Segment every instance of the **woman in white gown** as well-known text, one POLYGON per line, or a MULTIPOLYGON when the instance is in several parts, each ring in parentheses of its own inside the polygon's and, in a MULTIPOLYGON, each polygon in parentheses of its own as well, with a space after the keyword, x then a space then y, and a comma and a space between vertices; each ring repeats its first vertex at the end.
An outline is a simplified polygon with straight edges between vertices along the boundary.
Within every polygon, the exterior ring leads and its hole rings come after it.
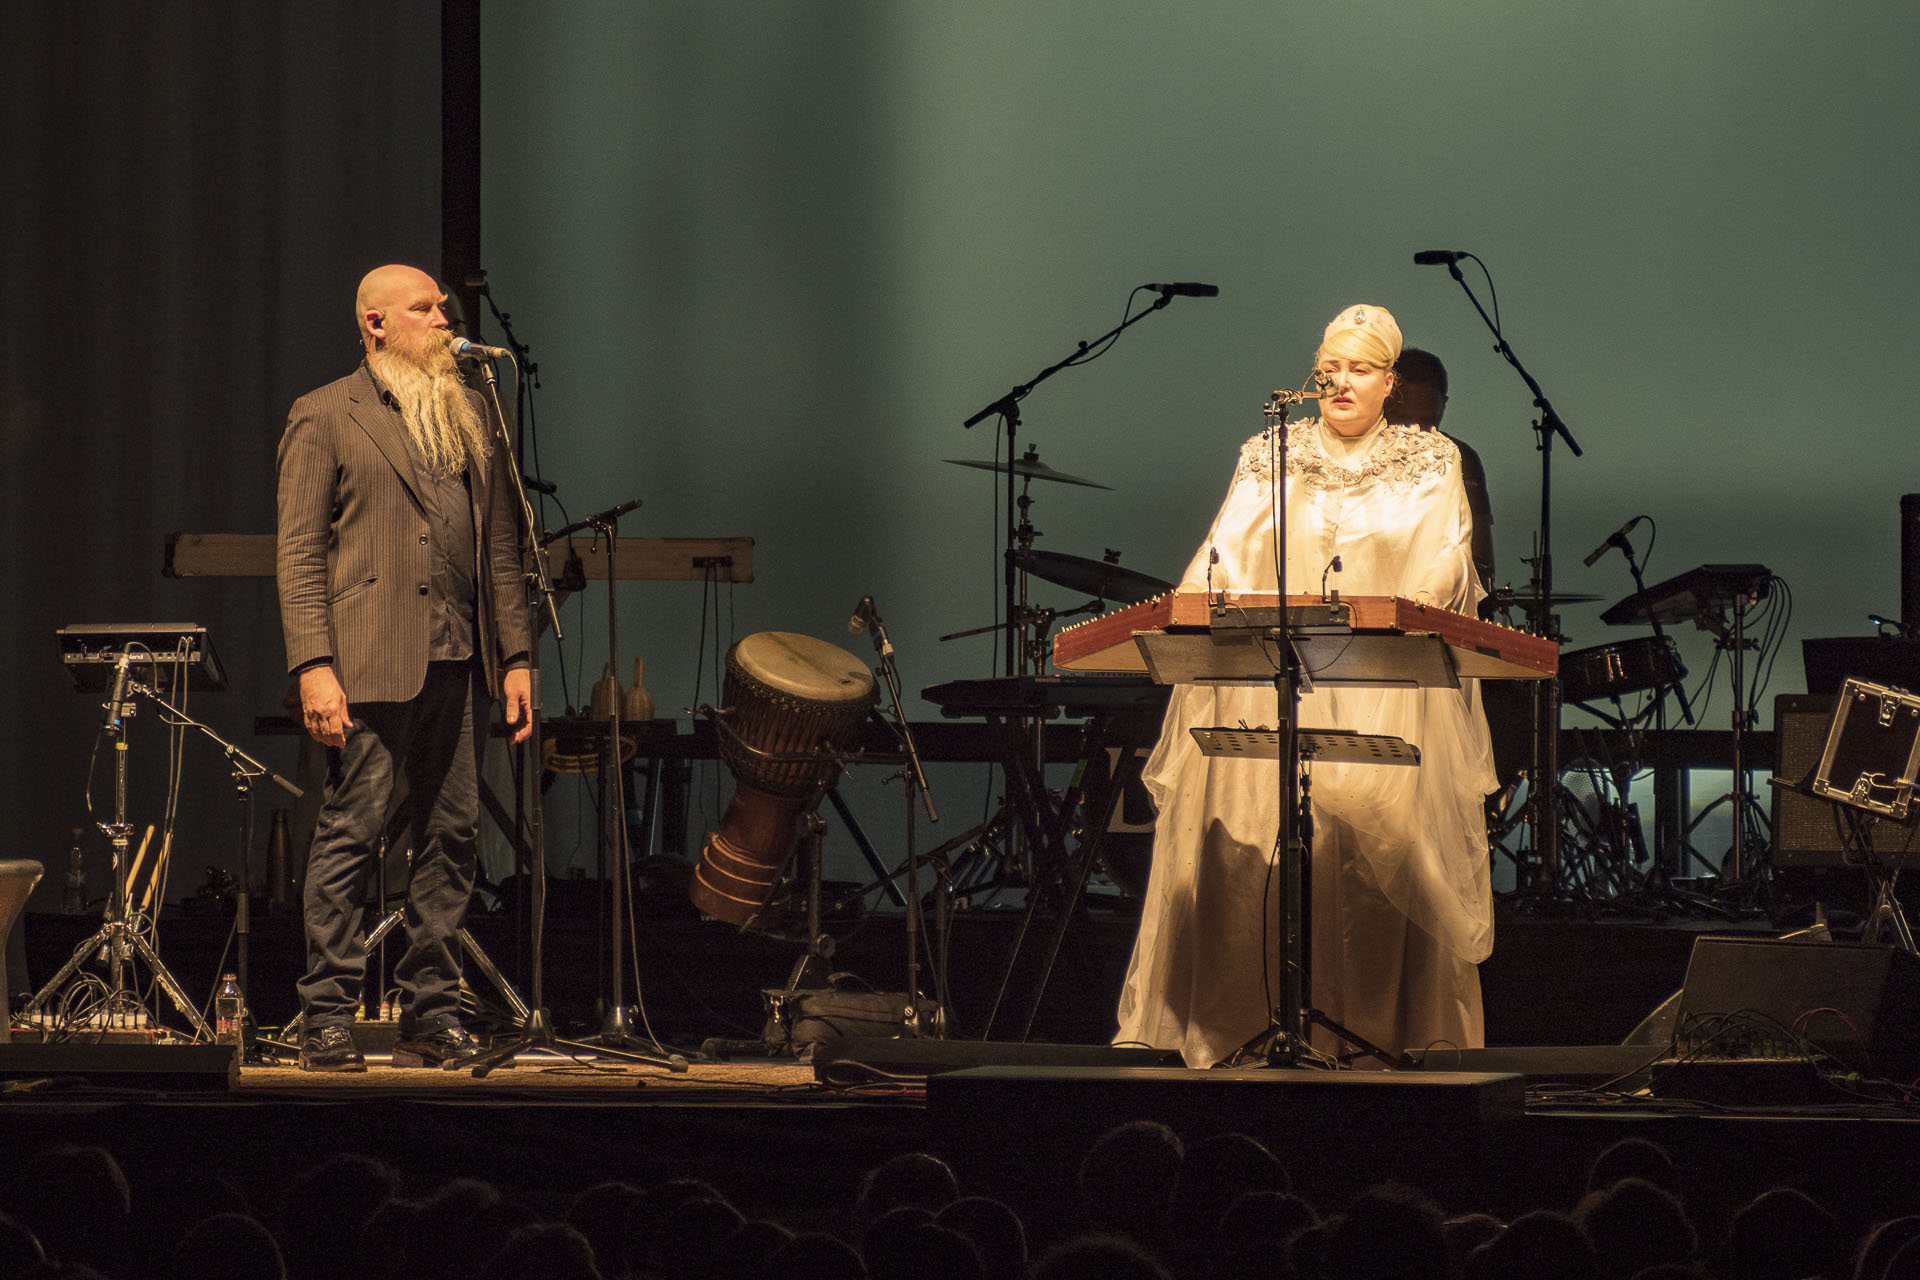
MULTIPOLYGON (((1301 727, 1396 735, 1420 749, 1419 766, 1317 764, 1311 771, 1311 1004, 1334 1021, 1389 1052, 1443 1045, 1477 1047, 1484 1039, 1477 965, 1491 949, 1492 919, 1483 801, 1497 780, 1475 683, 1456 689, 1319 688, 1301 699, 1301 727)), ((1158 807, 1153 863, 1138 937, 1120 1002, 1117 1041, 1179 1050, 1190 1067, 1213 1066, 1262 1033, 1282 985, 1274 857, 1279 785, 1275 762, 1203 757, 1187 730, 1197 726, 1272 726, 1276 695, 1270 688, 1177 686, 1144 780, 1158 807)), ((1319 417, 1287 427, 1286 576, 1290 592, 1316 592, 1336 555, 1343 565, 1328 581, 1344 595, 1395 595, 1471 615, 1484 593, 1471 567, 1470 518, 1456 449, 1444 435, 1386 422, 1382 411, 1402 342, 1397 324, 1384 308, 1349 307, 1328 326, 1316 360, 1333 385, 1319 417)), ((1277 444, 1263 431, 1245 444, 1225 502, 1177 590, 1275 591, 1272 473, 1277 444)), ((1314 1046, 1329 1051, 1348 1049, 1318 1028, 1314 1046)))

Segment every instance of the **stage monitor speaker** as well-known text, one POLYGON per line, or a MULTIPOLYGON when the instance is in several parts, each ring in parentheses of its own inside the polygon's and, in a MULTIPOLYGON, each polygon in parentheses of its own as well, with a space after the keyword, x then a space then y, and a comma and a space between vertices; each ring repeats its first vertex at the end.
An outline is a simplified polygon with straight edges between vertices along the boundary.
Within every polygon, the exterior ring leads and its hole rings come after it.
POLYGON ((172 1092, 228 1091, 239 1081, 239 1059, 235 1046, 217 1044, 61 1043, 15 1043, 0 1046, 0 1080, 45 1078, 81 1080, 97 1089, 172 1092))
MULTIPOLYGON (((1772 865, 1775 869, 1835 867, 1845 865, 1843 840, 1832 803, 1778 787, 1772 787, 1772 865)), ((1820 764, 1830 731, 1835 698, 1823 695, 1783 694, 1775 698, 1774 721, 1778 753, 1775 775, 1794 782, 1809 778, 1820 764)))
POLYGON ((1890 947, 1704 935, 1694 943, 1675 1026, 1685 1052, 1707 1057, 1792 1056, 1800 1040, 1810 1041, 1854 1069, 1904 1081, 1920 1075, 1920 956, 1890 947), (1723 1038, 1709 1040, 1699 1020, 1704 1016, 1759 1015, 1727 1025, 1723 1038))

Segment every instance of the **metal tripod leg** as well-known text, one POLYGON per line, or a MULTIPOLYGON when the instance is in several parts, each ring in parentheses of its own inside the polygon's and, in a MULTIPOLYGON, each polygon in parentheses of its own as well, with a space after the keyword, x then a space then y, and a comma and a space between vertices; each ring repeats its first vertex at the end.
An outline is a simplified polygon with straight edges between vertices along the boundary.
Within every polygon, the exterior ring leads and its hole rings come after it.
POLYGON ((1861 942, 1872 943, 1880 941, 1884 934, 1891 933, 1893 942, 1899 949, 1912 953, 1916 950, 1914 938, 1894 889, 1894 877, 1876 868, 1871 872, 1875 885, 1874 902, 1861 931, 1861 942))
MULTIPOLYGON (((50 999, 82 966, 87 955, 105 946, 116 959, 114 966, 116 975, 124 961, 125 950, 129 949, 147 965, 155 980, 199 1036, 212 1041, 213 1031, 146 940, 119 921, 109 921, 75 949, 69 959, 45 986, 33 996, 21 1014, 22 1020, 30 1020, 40 1013, 50 999)), ((129 995, 117 979, 109 999, 116 1000, 129 995)))
MULTIPOLYGON (((502 997, 514 1019, 513 1025, 517 1028, 524 1027, 530 1015, 529 1009, 519 995, 467 929, 463 926, 455 933, 463 948, 463 958, 471 961, 487 979, 497 993, 502 997)), ((396 909, 385 916, 369 931, 366 946, 370 952, 389 933, 393 931, 404 919, 404 911, 396 909)))

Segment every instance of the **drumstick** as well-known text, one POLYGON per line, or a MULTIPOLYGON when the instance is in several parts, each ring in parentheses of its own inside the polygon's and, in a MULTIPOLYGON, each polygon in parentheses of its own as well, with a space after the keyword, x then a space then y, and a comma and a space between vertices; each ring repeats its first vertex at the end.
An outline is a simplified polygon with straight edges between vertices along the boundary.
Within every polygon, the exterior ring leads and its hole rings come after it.
POLYGON ((155 862, 154 871, 142 899, 142 912, 148 911, 159 886, 164 882, 170 864, 172 832, 171 828, 163 838, 161 848, 155 862))
POLYGON ((131 906, 133 895, 133 886, 137 883, 140 870, 154 832, 154 826, 148 825, 129 869, 126 882, 127 888, 127 906, 131 906))

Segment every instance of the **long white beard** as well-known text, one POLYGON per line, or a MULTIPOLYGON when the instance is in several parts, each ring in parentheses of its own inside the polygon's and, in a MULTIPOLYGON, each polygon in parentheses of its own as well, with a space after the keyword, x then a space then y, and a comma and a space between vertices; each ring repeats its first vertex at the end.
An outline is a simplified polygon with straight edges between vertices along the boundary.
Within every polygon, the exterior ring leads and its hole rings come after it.
POLYGON ((421 345, 410 348, 389 347, 369 354, 369 364, 399 403, 403 422, 434 476, 454 475, 472 462, 484 461, 491 451, 480 416, 473 406, 448 346, 430 337, 421 345))

